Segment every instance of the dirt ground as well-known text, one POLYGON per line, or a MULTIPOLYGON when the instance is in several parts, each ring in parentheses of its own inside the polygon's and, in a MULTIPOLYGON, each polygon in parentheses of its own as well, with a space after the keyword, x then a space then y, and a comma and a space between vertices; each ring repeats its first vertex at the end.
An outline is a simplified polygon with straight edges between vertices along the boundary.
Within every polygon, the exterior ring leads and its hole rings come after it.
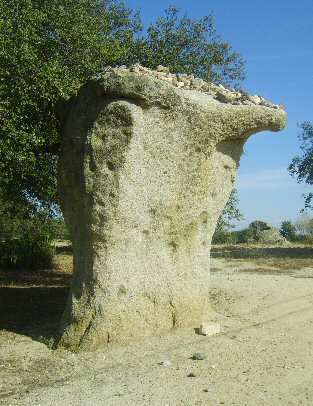
POLYGON ((160 406, 231 405, 283 406, 313 405, 313 247, 258 247, 252 246, 214 247, 212 251, 211 268, 211 302, 214 315, 208 315, 208 320, 219 321, 222 333, 210 337, 198 336, 193 328, 130 344, 126 347, 100 350, 94 353, 74 354, 64 351, 52 350, 53 338, 65 304, 72 270, 72 256, 67 246, 60 246, 53 269, 34 272, 0 271, 0 406, 36 406, 120 406, 160 406), (197 352, 203 352, 208 357, 204 360, 195 360, 191 357, 197 352), (171 362, 170 366, 159 365, 164 359, 171 362))

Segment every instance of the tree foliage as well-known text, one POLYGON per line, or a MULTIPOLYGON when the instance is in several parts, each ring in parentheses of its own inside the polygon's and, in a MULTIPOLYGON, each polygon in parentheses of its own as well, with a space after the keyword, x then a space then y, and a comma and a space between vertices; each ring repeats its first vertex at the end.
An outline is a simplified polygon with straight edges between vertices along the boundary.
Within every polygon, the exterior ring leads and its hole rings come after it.
POLYGON ((234 228, 232 221, 235 220, 239 221, 243 219, 243 216, 238 207, 239 199, 238 201, 237 192, 235 188, 231 194, 229 199, 223 211, 218 220, 217 224, 212 240, 213 244, 227 244, 236 243, 236 239, 230 231, 234 228))
POLYGON ((34 208, 51 207, 58 202, 56 187, 56 172, 59 144, 54 107, 58 99, 69 99, 88 78, 108 65, 115 66, 138 62, 154 69, 160 63, 177 72, 192 72, 206 79, 227 84, 234 84, 243 78, 243 60, 215 31, 212 16, 194 20, 180 14, 176 8, 171 7, 144 34, 139 15, 135 14, 120 1, 108 0, 78 0, 74 1, 54 0, 3 0, 0 4, 0 67, 1 71, 0 92, 0 121, 1 125, 0 142, 0 200, 12 203, 12 207, 29 205, 34 208))
POLYGON ((0 146, 1 193, 6 200, 13 200, 23 204, 35 199, 48 206, 57 201, 56 190, 56 168, 59 143, 54 112, 54 105, 58 99, 71 97, 83 82, 94 72, 101 69, 105 64, 118 64, 126 58, 134 42, 134 36, 140 27, 136 19, 131 18, 131 11, 119 3, 86 0, 72 1, 52 0, 48 2, 41 0, 2 0, 0 7, 0 37, 1 49, 0 57, 1 79, 0 119, 1 123, 0 146))
POLYGON ((296 241, 298 237, 297 234, 297 229, 295 225, 289 220, 287 220, 282 222, 280 230, 281 235, 289 241, 294 242, 292 241, 296 241))
MULTIPOLYGON (((288 168, 291 175, 296 178, 299 183, 303 182, 311 187, 313 184, 313 125, 309 122, 305 122, 300 125, 301 131, 298 135, 298 137, 301 143, 300 147, 302 152, 302 156, 296 156, 292 161, 288 168)), ((313 209, 312 200, 313 202, 313 193, 309 192, 305 197, 305 209, 313 209)))
POLYGON ((172 72, 181 73, 194 74, 208 81, 216 83, 222 83, 227 86, 235 85, 244 79, 244 62, 240 55, 232 50, 231 45, 222 38, 216 31, 214 24, 214 18, 212 14, 199 19, 192 19, 185 15, 181 16, 178 8, 174 7, 170 7, 165 11, 165 15, 157 19, 155 23, 150 25, 140 48, 141 52, 137 58, 143 65, 154 68, 161 64, 170 68, 172 72))
POLYGON ((46 210, 38 210, 34 213, 30 214, 26 208, 20 207, 17 213, 12 214, 10 208, 6 204, 0 203, 0 268, 11 269, 11 268, 32 269, 42 269, 51 266, 54 252, 54 247, 52 243, 55 236, 55 229, 54 222, 46 210))
POLYGON ((296 227, 300 235, 308 237, 313 237, 313 218, 307 215, 304 215, 296 221, 296 227))
POLYGON ((294 224, 289 220, 283 221, 281 227, 280 232, 288 241, 293 242, 308 244, 312 244, 313 240, 313 219, 305 213, 301 218, 297 219, 297 220, 294 224))
POLYGON ((251 223, 250 223, 248 228, 252 231, 254 237, 256 238, 260 232, 270 229, 270 226, 265 222, 260 220, 256 220, 251 223))

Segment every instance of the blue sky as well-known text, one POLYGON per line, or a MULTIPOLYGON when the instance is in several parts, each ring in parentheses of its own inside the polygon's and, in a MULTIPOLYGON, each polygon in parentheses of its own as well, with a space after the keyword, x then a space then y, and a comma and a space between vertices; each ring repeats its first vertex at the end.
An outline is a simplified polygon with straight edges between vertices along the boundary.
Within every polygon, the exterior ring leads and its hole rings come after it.
POLYGON ((125 0, 126 4, 135 10, 141 7, 143 20, 146 25, 155 20, 170 5, 175 5, 192 17, 199 18, 213 11, 215 16, 215 25, 218 33, 234 47, 246 60, 246 74, 247 78, 242 87, 251 94, 259 94, 274 103, 283 103, 288 114, 288 123, 286 129, 279 133, 262 132, 251 137, 246 144, 237 178, 237 187, 241 210, 246 218, 241 227, 256 219, 266 221, 277 226, 285 219, 295 220, 299 217, 303 202, 302 194, 310 191, 307 187, 300 185, 290 177, 286 169, 293 157, 299 153, 298 129, 296 124, 305 121, 313 121, 313 0, 171 0, 125 0))

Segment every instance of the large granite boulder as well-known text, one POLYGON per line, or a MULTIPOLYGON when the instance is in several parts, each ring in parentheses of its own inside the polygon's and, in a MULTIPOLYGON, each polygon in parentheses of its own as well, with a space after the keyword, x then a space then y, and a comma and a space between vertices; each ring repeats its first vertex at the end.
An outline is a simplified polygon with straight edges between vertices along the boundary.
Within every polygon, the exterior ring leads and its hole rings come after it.
POLYGON ((260 231, 257 241, 260 243, 265 244, 288 244, 287 240, 281 234, 279 229, 274 227, 270 227, 269 229, 260 231))
POLYGON ((74 98, 60 108, 61 147, 59 171, 59 190, 62 209, 73 238, 74 256, 74 273, 69 298, 62 322, 59 345, 75 350, 88 350, 158 334, 178 327, 195 326, 210 318, 209 292, 210 284, 209 259, 211 240, 217 221, 232 190, 243 146, 249 136, 263 130, 279 131, 285 126, 286 112, 259 97, 250 99, 247 95, 208 84, 199 79, 184 75, 171 75, 167 70, 160 68, 158 73, 136 66, 132 68, 109 69, 86 83, 74 98))
POLYGON ((288 243, 286 239, 282 236, 279 229, 270 225, 264 221, 260 221, 256 220, 249 225, 248 230, 253 233, 253 237, 251 242, 256 242, 264 244, 284 244, 288 243))

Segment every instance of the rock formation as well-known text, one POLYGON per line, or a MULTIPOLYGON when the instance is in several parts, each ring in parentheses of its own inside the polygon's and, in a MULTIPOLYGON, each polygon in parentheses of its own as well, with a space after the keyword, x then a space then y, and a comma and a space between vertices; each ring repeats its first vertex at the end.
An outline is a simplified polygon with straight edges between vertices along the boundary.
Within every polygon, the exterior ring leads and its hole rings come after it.
POLYGON ((250 135, 265 130, 280 131, 285 125, 286 113, 278 106, 265 102, 262 98, 208 84, 199 79, 185 75, 173 75, 164 67, 155 72, 137 65, 130 68, 109 68, 86 83, 74 98, 62 106, 60 111, 61 145, 59 172, 59 189, 62 209, 73 238, 74 256, 74 273, 68 302, 63 317, 59 345, 75 350, 88 350, 158 334, 179 327, 196 326, 210 318, 209 293, 210 284, 209 259, 211 239, 219 216, 231 192, 244 143, 250 135))

